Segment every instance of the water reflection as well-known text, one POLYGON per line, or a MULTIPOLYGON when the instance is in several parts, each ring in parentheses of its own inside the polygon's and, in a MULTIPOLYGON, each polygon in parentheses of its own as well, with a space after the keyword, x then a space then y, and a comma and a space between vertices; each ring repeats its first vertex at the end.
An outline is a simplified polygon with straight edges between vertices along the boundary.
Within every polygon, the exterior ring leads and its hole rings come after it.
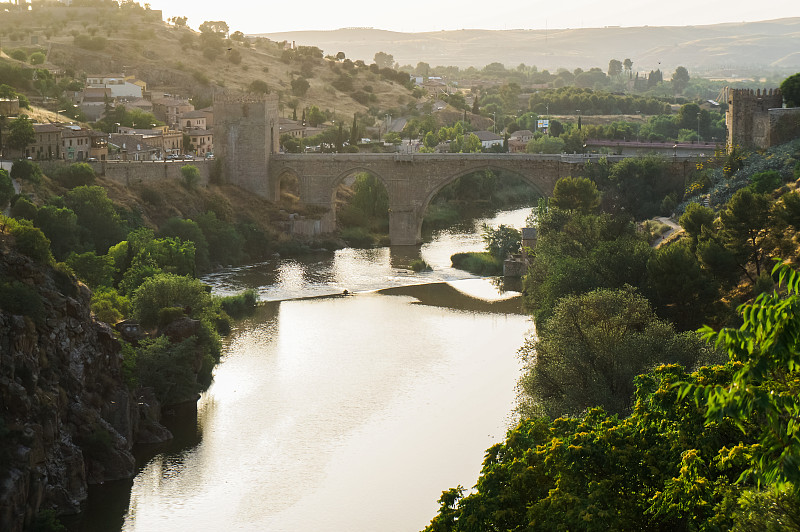
POLYGON ((459 484, 471 486, 477 477, 485 449, 501 439, 510 421, 520 364, 515 354, 532 325, 520 311, 518 294, 450 267, 449 257, 453 252, 482 249, 479 235, 446 231, 421 248, 344 249, 332 254, 269 262, 228 271, 205 278, 219 294, 255 287, 266 301, 251 318, 239 322, 227 342, 212 385, 197 404, 197 417, 176 415, 170 427, 177 438, 164 448, 146 450, 136 481, 100 488, 76 531, 222 530, 297 531, 303 530, 402 531, 422 529, 436 511, 440 491, 459 484), (407 269, 411 261, 421 257, 434 267, 434 272, 415 273, 407 269), (356 295, 316 298, 346 290, 356 295))

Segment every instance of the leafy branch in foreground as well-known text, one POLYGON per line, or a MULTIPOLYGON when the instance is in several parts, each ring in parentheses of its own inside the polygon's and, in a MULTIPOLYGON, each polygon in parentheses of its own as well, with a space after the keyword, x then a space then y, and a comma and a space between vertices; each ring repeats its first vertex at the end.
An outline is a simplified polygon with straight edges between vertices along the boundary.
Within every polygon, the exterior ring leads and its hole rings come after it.
POLYGON ((680 395, 685 396, 693 392, 697 405, 704 404, 706 421, 712 423, 728 417, 743 431, 751 432, 755 424, 760 445, 754 448, 751 467, 741 476, 754 475, 758 483, 797 488, 800 484, 800 377, 800 274, 783 264, 776 264, 771 276, 778 279, 778 287, 785 286, 785 295, 776 291, 761 293, 753 304, 743 305, 737 309, 744 322, 738 329, 727 328, 717 332, 706 326, 701 331, 706 339, 726 348, 733 362, 741 364, 728 385, 697 386, 686 383, 680 384, 680 395))

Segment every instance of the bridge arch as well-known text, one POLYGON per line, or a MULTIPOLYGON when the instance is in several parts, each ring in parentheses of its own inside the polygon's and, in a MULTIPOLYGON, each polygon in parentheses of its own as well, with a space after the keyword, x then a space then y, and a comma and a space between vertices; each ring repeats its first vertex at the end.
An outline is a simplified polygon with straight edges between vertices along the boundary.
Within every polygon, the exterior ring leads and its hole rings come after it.
POLYGON ((477 172, 486 171, 492 171, 498 173, 512 174, 520 178, 533 189, 536 194, 543 197, 547 196, 549 192, 543 189, 541 179, 531 176, 529 172, 523 172, 508 168, 502 165, 497 165, 489 163, 476 165, 472 167, 461 169, 453 173, 436 185, 427 195, 419 206, 418 212, 417 229, 416 235, 418 241, 421 240, 422 226, 425 214, 430 206, 433 199, 445 188, 453 183, 460 178, 477 172))
POLYGON ((328 222, 332 229, 336 229, 338 225, 336 206, 336 200, 339 188, 347 179, 348 177, 355 176, 362 173, 373 176, 384 189, 388 197, 389 203, 389 208, 391 211, 392 199, 392 194, 388 182, 381 174, 373 168, 363 165, 355 165, 345 170, 341 171, 330 180, 328 193, 329 201, 329 209, 328 222))

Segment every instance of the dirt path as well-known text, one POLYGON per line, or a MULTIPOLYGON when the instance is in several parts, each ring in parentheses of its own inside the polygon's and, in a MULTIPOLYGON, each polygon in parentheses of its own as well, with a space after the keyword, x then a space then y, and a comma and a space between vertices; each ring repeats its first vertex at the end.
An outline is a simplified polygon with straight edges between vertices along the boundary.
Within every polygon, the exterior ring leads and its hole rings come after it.
POLYGON ((658 238, 652 245, 653 248, 658 248, 664 240, 671 236, 676 232, 682 230, 682 227, 668 217, 656 217, 655 219, 669 226, 671 228, 658 238))

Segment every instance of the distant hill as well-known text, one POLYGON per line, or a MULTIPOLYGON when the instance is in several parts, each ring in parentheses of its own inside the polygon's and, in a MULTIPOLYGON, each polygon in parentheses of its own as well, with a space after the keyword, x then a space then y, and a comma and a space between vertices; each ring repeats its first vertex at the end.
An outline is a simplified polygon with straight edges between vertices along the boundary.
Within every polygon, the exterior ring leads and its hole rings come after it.
POLYGON ((752 71, 800 69, 800 17, 755 22, 731 23, 700 26, 665 27, 620 27, 536 30, 463 30, 415 33, 404 33, 366 28, 353 28, 330 31, 306 31, 258 34, 276 41, 294 41, 299 45, 312 45, 322 48, 327 55, 343 51, 350 58, 371 62, 376 52, 381 51, 391 54, 402 65, 415 65, 422 60, 433 66, 481 67, 493 62, 500 62, 509 68, 524 63, 541 69, 607 67, 609 60, 631 58, 635 70, 661 69, 669 72, 682 65, 695 72, 720 72, 735 76, 739 70, 752 71))

